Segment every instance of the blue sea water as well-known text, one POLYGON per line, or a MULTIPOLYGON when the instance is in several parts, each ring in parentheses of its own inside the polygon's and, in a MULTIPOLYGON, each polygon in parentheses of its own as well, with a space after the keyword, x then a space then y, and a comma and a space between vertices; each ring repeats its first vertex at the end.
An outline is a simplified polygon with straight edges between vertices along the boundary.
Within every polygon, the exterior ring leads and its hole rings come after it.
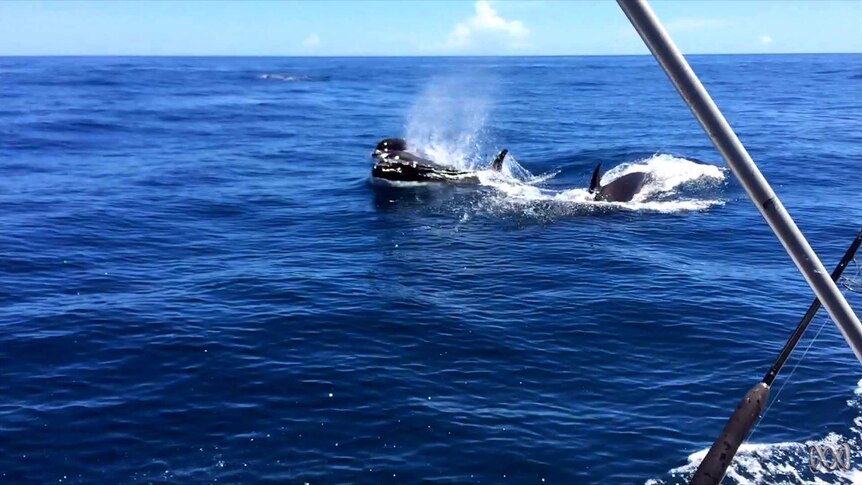
MULTIPOLYGON (((4 483, 684 483, 746 390, 763 376, 811 300, 813 294, 652 57, 523 58, 0 58, 0 480, 4 483), (501 147, 512 153, 503 176, 484 173, 479 187, 384 187, 370 183, 370 153, 379 138, 404 135, 418 149, 458 166, 479 168, 501 147), (591 202, 584 191, 596 162, 603 161, 607 180, 628 170, 648 170, 653 178, 644 196, 627 205, 591 202)), ((783 55, 779 56, 692 56, 691 63, 828 268, 832 268, 862 225, 862 55, 783 55)), ((775 387, 782 387, 725 483, 853 482, 860 475, 811 473, 806 442, 862 441, 861 368, 833 324, 820 314, 775 387)), ((850 292, 851 306, 862 309, 862 298, 850 292)))

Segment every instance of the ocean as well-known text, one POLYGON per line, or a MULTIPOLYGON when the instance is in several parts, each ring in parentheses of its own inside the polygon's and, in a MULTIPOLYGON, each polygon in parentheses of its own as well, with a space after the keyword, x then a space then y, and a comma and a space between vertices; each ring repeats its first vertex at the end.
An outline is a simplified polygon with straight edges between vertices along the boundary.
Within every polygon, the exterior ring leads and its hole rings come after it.
MULTIPOLYGON (((0 57, 0 483, 218 483, 383 484, 398 483, 685 484, 747 389, 764 375, 814 296, 670 82, 651 57, 372 58, 188 58, 108 57, 0 57), (388 187, 370 182, 371 152, 380 139, 395 135, 437 161, 480 171, 479 186, 388 187), (631 170, 651 173, 645 190, 631 203, 594 202, 586 191, 592 170, 601 160, 605 182, 631 170), (501 175, 481 170, 502 147, 511 152, 501 175)), ((690 56, 690 62, 826 266, 832 269, 862 226, 862 55, 690 56)), ((774 388, 770 406, 724 483, 859 483, 860 472, 814 473, 809 468, 810 444, 849 442, 857 471, 862 465, 862 367, 822 310, 774 388)), ((862 308, 859 292, 846 292, 852 307, 862 308)))

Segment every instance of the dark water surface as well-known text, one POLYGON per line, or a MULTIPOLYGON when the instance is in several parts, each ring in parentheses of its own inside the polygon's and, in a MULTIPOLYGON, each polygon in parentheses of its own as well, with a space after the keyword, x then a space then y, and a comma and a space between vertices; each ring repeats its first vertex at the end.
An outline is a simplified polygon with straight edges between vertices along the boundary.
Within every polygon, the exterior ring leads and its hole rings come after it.
MULTIPOLYGON (((678 483, 690 475, 689 455, 709 446, 741 396, 766 371, 813 296, 664 74, 650 57, 331 59, 227 58, 1 58, 0 67, 0 481, 6 483, 254 483, 678 483), (509 177, 471 188, 382 188, 369 184, 369 153, 379 138, 402 135, 459 164, 474 165, 501 146, 510 148, 509 177), (599 159, 610 169, 633 166, 653 171, 657 182, 649 199, 625 207, 588 202, 582 191, 599 159)), ((862 223, 862 55, 692 57, 692 64, 828 268, 834 266, 862 223)), ((851 482, 855 476, 813 475, 808 469, 807 440, 859 440, 861 368, 834 326, 828 322, 790 379, 790 367, 776 385, 787 384, 752 437, 727 483, 851 482)), ((824 320, 820 315, 802 345, 803 350, 824 320)), ((862 298, 850 293, 851 305, 862 309, 862 298)))

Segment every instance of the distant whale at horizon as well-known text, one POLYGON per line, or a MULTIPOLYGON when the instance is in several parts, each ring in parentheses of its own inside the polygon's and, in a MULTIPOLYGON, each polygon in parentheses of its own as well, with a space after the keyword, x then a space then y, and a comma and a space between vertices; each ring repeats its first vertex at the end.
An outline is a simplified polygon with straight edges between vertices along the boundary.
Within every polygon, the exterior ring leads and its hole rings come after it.
MULTIPOLYGON (((399 138, 388 138, 379 142, 372 154, 375 164, 372 170, 372 178, 389 182, 403 182, 424 183, 433 182, 466 183, 478 184, 479 180, 475 171, 465 171, 424 158, 408 151, 406 140, 399 138)), ((508 149, 503 149, 487 168, 496 171, 501 171, 508 149)))
POLYGON ((588 193, 595 194, 595 200, 599 201, 616 202, 630 202, 642 189, 648 179, 648 174, 645 172, 634 172, 623 175, 604 186, 600 185, 602 163, 599 161, 593 173, 588 193))

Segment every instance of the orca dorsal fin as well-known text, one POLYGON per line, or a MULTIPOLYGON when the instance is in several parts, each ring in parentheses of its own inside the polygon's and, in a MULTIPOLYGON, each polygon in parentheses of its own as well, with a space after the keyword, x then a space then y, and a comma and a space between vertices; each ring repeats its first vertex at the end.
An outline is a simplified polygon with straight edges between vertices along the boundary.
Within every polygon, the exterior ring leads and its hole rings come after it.
POLYGON ((590 184, 589 191, 591 194, 601 189, 600 183, 602 162, 598 162, 598 163, 593 173, 590 184))
POLYGON ((503 162, 508 152, 508 149, 503 149, 493 161, 491 164, 490 168, 495 171, 501 171, 503 164, 503 162))

